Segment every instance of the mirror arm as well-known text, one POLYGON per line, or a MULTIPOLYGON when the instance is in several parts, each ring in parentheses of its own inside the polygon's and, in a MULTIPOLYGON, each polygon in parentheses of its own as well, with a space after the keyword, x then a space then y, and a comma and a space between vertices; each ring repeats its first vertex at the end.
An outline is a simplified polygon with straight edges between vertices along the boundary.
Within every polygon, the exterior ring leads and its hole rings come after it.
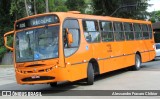
POLYGON ((14 33, 14 31, 11 31, 4 34, 4 43, 5 47, 11 50, 12 52, 13 50, 13 48, 7 45, 7 35, 10 35, 14 33))

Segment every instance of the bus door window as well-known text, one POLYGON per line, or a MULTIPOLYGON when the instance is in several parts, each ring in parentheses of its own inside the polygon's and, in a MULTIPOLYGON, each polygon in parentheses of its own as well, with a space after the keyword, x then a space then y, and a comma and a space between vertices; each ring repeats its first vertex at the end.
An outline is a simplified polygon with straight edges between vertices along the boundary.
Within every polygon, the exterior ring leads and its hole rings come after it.
POLYGON ((68 45, 67 33, 66 29, 63 29, 63 41, 64 47, 67 47, 68 45))
POLYGON ((87 42, 100 42, 100 35, 98 23, 97 21, 89 20, 84 20, 83 23, 84 35, 87 42))
POLYGON ((74 19, 69 19, 71 20, 65 20, 63 27, 63 38, 64 52, 65 56, 67 57, 75 53, 78 49, 80 41, 80 33, 78 21, 74 19), (71 33, 73 40, 73 41, 69 46, 68 40, 68 36, 67 36, 69 31, 69 33, 71 33), (67 31, 68 28, 68 33, 67 31))

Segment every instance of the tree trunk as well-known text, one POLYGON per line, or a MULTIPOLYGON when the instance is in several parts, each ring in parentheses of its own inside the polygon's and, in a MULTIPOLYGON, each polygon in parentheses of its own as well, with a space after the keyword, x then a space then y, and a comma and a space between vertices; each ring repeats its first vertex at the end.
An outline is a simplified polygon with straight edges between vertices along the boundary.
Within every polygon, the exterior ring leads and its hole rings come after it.
POLYGON ((46 13, 50 12, 49 11, 48 0, 45 0, 46 6, 46 13))
POLYGON ((27 2, 28 1, 24 0, 25 2, 25 7, 27 16, 29 16, 28 9, 27 2))
POLYGON ((34 14, 37 14, 36 4, 36 0, 34 0, 34 14))

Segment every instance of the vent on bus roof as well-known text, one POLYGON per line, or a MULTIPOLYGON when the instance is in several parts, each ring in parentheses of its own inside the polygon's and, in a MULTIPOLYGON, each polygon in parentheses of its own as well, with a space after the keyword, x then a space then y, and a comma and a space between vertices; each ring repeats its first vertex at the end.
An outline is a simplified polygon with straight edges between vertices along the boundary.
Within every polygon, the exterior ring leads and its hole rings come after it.
POLYGON ((76 11, 68 11, 68 13, 79 14, 82 12, 76 11))

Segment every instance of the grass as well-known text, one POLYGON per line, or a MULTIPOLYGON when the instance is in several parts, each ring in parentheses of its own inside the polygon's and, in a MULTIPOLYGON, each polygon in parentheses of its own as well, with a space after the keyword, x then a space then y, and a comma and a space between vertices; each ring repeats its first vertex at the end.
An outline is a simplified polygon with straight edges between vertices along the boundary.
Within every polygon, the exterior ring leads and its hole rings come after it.
POLYGON ((12 65, 0 65, 0 67, 15 67, 12 65))

